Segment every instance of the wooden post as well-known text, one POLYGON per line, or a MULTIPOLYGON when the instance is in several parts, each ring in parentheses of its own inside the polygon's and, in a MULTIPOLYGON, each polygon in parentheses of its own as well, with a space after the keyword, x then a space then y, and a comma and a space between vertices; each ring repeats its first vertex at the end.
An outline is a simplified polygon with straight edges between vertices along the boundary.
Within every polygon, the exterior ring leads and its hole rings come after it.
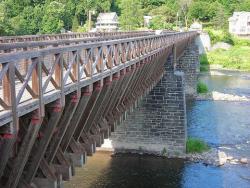
POLYGON ((42 118, 45 114, 44 107, 43 97, 42 82, 42 66, 40 61, 39 58, 33 58, 32 61, 36 63, 35 67, 32 72, 32 89, 38 98, 39 100, 39 110, 42 118))

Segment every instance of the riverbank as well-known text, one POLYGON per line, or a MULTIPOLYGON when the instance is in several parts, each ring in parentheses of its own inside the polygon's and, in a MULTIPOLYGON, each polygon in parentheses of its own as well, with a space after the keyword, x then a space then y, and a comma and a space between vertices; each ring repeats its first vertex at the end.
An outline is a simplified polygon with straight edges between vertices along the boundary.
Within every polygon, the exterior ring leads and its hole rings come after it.
POLYGON ((210 92, 202 94, 197 95, 196 100, 205 100, 222 101, 231 101, 240 102, 244 101, 245 102, 249 102, 250 100, 250 98, 245 96, 241 96, 229 94, 219 92, 215 91, 211 91, 213 92, 210 92))
POLYGON ((228 36, 230 40, 228 42, 218 41, 212 41, 215 42, 213 46, 211 51, 207 52, 207 54, 202 54, 200 57, 201 71, 205 71, 209 70, 214 66, 220 67, 224 69, 236 70, 245 71, 250 71, 250 40, 248 39, 243 39, 229 35, 230 36, 228 36))

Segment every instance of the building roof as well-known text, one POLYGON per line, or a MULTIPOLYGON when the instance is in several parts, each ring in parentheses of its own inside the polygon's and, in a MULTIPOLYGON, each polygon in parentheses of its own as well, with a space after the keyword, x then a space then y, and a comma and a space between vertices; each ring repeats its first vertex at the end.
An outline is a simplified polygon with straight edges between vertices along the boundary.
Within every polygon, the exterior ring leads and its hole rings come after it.
POLYGON ((232 21, 236 21, 239 17, 243 17, 250 16, 250 12, 247 12, 244 11, 240 12, 234 12, 232 17, 231 17, 227 20, 232 21))
POLYGON ((97 18, 97 23, 118 23, 118 17, 116 13, 117 12, 111 12, 107 13, 100 13, 97 18))

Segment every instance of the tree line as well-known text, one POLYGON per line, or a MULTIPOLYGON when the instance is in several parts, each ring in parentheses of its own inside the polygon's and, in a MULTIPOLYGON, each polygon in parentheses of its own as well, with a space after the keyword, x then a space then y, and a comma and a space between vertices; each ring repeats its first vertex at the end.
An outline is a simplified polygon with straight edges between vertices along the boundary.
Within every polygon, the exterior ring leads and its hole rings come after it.
POLYGON ((234 11, 250 11, 250 0, 0 0, 0 35, 16 35, 35 34, 56 33, 60 33, 62 29, 73 31, 86 31, 87 29, 88 15, 89 11, 95 10, 96 14, 92 17, 94 23, 99 12, 105 12, 116 11, 119 17, 120 28, 123 30, 132 30, 139 29, 144 27, 143 19, 143 15, 151 15, 153 18, 149 27, 152 29, 172 29, 177 26, 187 27, 195 20, 200 21, 209 26, 221 28, 227 28, 227 21, 234 11))

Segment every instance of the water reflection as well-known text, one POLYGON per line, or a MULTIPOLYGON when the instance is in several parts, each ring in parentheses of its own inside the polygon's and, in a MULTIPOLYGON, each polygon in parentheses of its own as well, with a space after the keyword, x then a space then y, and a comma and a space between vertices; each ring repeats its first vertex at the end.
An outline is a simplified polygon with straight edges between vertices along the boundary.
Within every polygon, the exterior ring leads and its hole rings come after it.
POLYGON ((66 183, 65 187, 68 188, 123 188, 157 188, 166 187, 177 188, 181 187, 182 179, 182 174, 184 167, 184 160, 176 160, 172 159, 168 160, 166 159, 149 156, 129 155, 125 155, 113 157, 110 157, 111 153, 105 152, 97 152, 94 156, 90 158, 86 166, 82 170, 77 169, 77 174, 71 182, 66 183))

